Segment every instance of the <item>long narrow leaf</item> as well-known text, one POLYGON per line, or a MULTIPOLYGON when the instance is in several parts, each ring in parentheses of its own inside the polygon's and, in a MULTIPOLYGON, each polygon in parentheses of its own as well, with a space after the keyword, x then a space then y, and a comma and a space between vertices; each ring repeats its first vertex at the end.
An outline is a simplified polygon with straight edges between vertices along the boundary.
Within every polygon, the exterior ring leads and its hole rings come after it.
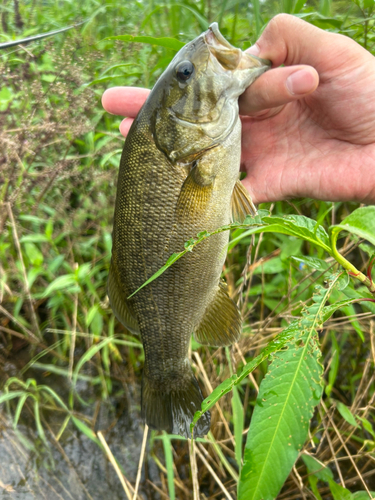
POLYGON ((37 35, 21 39, 11 41, 2 43, 0 43, 0 50, 3 49, 12 47, 17 45, 30 43, 31 42, 40 40, 44 38, 52 36, 66 31, 77 27, 85 23, 87 21, 83 21, 74 25, 69 26, 61 29, 52 31, 37 35))

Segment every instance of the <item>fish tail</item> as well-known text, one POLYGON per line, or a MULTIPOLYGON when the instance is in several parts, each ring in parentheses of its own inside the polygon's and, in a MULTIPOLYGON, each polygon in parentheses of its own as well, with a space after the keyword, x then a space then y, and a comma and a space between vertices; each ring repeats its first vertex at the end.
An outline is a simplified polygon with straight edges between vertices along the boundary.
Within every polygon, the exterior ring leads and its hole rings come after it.
MULTIPOLYGON (((181 388, 169 390, 159 389, 154 388, 147 376, 144 374, 142 380, 142 417, 145 422, 150 428, 158 430, 164 430, 171 434, 181 435, 187 438, 191 438, 190 425, 193 419, 195 412, 201 409, 201 403, 203 400, 203 396, 197 381, 192 372, 190 379, 184 382, 181 388)), ((210 428, 210 413, 206 412, 198 421, 194 429, 194 437, 202 437, 208 433, 210 428)))

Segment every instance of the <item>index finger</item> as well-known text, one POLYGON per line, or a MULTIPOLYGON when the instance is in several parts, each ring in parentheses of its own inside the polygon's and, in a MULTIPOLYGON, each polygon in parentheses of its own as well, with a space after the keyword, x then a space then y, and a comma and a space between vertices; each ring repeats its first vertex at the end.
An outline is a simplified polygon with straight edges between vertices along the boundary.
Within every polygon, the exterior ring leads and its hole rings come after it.
POLYGON ((133 118, 136 117, 139 111, 151 91, 145 88, 125 87, 114 87, 106 90, 102 97, 102 104, 105 110, 109 113, 133 118))

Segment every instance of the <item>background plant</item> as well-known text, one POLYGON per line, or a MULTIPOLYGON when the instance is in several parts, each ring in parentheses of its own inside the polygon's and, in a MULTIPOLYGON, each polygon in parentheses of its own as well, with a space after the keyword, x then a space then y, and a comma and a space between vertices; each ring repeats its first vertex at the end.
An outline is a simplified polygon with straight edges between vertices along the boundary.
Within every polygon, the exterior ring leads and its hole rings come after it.
MULTIPOLYGON (((106 86, 131 85, 151 87, 176 51, 165 46, 108 39, 120 35, 176 38, 183 44, 197 35, 213 21, 218 21, 223 35, 242 49, 254 42, 268 20, 278 12, 290 12, 324 29, 345 34, 374 52, 374 3, 370 0, 351 2, 254 1, 251 5, 238 1, 127 2, 121 5, 106 1, 23 3, 6 0, 0 8, 1 26, 0 43, 58 29, 85 20, 83 25, 43 41, 0 51, 0 201, 0 367, 4 415, 10 415, 22 444, 43 458, 47 446, 68 454, 63 437, 78 432, 95 441, 98 424, 93 404, 114 406, 126 400, 138 427, 139 386, 143 356, 139 340, 132 337, 114 319, 106 300, 106 282, 109 264, 116 175, 123 141, 118 132, 119 118, 103 113, 99 100, 106 86), (27 442, 25 424, 36 439, 27 442), (130 387, 138 388, 129 396, 130 387)), ((260 207, 287 226, 285 216, 301 215, 312 221, 311 238, 291 232, 252 231, 250 227, 232 227, 230 250, 224 272, 231 294, 238 298, 245 319, 242 340, 231 350, 203 348, 192 341, 192 358, 196 373, 207 395, 224 383, 228 391, 212 409, 212 434, 197 443, 198 474, 201 493, 206 498, 236 498, 241 467, 247 468, 248 457, 242 462, 246 437, 251 418, 259 427, 262 398, 272 375, 291 353, 274 344, 273 360, 268 370, 266 346, 275 338, 295 343, 297 332, 319 337, 323 356, 323 399, 313 414, 306 442, 290 446, 303 450, 277 498, 368 498, 365 488, 374 489, 374 306, 357 300, 372 297, 367 287, 355 279, 339 284, 331 275, 340 269, 333 254, 313 241, 318 228, 338 227, 359 205, 297 200, 260 207), (308 317, 310 327, 293 329, 308 317)), ((139 494, 146 498, 158 498, 163 493, 171 498, 191 498, 190 468, 185 441, 169 436, 151 434, 147 462, 149 466, 139 494), (150 487, 146 477, 152 477, 155 487, 150 487), (151 475, 154 466, 159 476, 151 475)), ((363 218, 366 235, 353 229, 340 235, 339 252, 369 280, 373 249, 371 213, 363 218)), ((95 498, 96 490, 88 485, 84 494, 95 498)), ((129 469, 123 468, 124 476, 134 479, 129 469)))

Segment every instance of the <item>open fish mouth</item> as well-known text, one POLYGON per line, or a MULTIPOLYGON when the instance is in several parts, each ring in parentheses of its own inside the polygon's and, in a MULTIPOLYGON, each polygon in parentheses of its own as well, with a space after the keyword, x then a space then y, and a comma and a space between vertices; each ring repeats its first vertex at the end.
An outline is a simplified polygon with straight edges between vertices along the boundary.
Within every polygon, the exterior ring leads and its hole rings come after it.
POLYGON ((271 62, 267 60, 242 52, 239 48, 233 47, 224 37, 219 30, 218 24, 216 22, 211 24, 208 30, 204 35, 205 42, 207 45, 210 51, 225 70, 235 70, 252 69, 250 68, 267 70, 271 67, 271 62))

